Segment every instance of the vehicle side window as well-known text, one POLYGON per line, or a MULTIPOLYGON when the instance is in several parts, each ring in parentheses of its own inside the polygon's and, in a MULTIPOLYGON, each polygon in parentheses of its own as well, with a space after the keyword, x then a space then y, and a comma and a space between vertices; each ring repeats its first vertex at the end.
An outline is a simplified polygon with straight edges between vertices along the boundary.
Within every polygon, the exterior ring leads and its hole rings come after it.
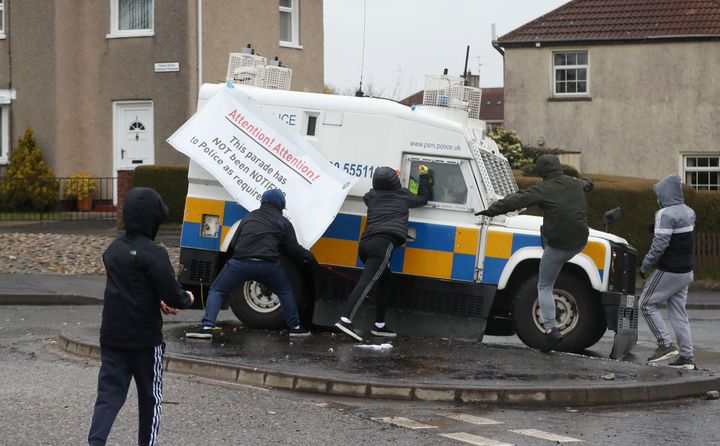
POLYGON ((417 193, 417 175, 419 165, 424 164, 429 168, 432 175, 432 194, 429 201, 432 202, 463 206, 467 205, 468 197, 468 189, 462 173, 460 164, 453 162, 446 162, 418 160, 413 160, 411 162, 410 173, 411 171, 408 187, 411 192, 417 193))

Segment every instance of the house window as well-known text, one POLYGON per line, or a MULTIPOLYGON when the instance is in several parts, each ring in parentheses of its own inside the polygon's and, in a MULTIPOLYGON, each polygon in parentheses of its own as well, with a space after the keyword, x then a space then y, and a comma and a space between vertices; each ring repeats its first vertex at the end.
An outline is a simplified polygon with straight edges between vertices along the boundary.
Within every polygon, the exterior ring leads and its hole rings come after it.
POLYGON ((684 171, 685 183, 697 190, 720 190, 720 155, 710 154, 712 155, 705 154, 701 155, 688 155, 684 156, 684 171))
POLYGON ((281 46, 300 47, 299 36, 299 0, 279 0, 280 43, 281 46))
POLYGON ((106 36, 110 38, 121 37, 127 37, 150 36, 154 35, 154 0, 111 0, 111 32, 106 36))
POLYGON ((553 53, 553 71, 554 95, 588 95, 588 55, 587 51, 579 51, 577 52, 557 52, 553 53))
POLYGON ((5 36, 5 16, 4 18, 5 10, 5 2, 4 0, 0 0, 0 38, 4 38, 5 36))
POLYGON ((9 105, 0 104, 0 164, 7 164, 9 161, 9 154, 10 150, 9 143, 9 115, 10 109, 9 105))

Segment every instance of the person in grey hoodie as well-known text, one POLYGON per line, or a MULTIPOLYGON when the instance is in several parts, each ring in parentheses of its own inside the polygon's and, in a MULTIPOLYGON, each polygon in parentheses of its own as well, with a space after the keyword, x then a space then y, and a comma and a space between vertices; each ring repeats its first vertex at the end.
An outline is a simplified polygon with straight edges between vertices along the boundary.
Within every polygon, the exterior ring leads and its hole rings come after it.
POLYGON ((589 233, 587 221, 587 211, 584 193, 592 190, 593 184, 589 178, 575 178, 564 174, 562 166, 557 157, 550 154, 539 156, 534 167, 543 180, 541 184, 534 185, 498 200, 487 209, 476 214, 490 217, 531 206, 539 206, 543 211, 543 223, 541 233, 544 249, 540 262, 538 277, 538 300, 545 330, 543 352, 554 350, 562 341, 562 334, 557 326, 555 302, 553 292, 555 282, 564 264, 581 251, 586 244, 589 233))
POLYGON ((656 183, 653 188, 660 208, 655 215, 654 234, 650 249, 643 259, 640 270, 641 277, 645 278, 651 267, 656 269, 648 278, 641 295, 640 305, 644 318, 657 341, 658 349, 647 359, 651 364, 680 355, 677 359, 669 364, 673 368, 695 369, 692 340, 686 306, 688 287, 693 280, 693 235, 695 220, 695 212, 685 204, 679 175, 671 175, 656 183), (668 330, 658 309, 661 304, 667 304, 668 316, 680 348, 673 344, 668 330))

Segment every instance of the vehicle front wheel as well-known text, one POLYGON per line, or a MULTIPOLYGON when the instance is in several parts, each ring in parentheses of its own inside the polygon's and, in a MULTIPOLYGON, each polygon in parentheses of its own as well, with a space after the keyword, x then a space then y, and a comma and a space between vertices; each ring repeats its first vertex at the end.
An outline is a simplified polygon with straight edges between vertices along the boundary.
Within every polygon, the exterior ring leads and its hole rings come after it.
MULTIPOLYGON (((286 323, 279 299, 269 288, 256 281, 246 281, 231 294, 229 304, 231 309, 237 318, 245 324, 253 328, 276 329, 286 327, 286 323)), ((288 260, 282 258, 281 263, 284 267, 291 285, 298 309, 301 314, 306 305, 306 299, 303 280, 297 268, 288 260)))
MULTIPOLYGON (((557 324, 564 338, 559 345, 557 350, 569 352, 580 352, 597 342, 600 329, 606 325, 601 303, 591 288, 581 278, 566 272, 561 272, 555 284, 553 293, 555 299, 557 324)), ((514 299, 513 312, 513 319, 517 335, 528 346, 540 349, 544 346, 543 323, 538 300, 537 291, 538 276, 534 275, 525 282, 519 289, 514 299)))

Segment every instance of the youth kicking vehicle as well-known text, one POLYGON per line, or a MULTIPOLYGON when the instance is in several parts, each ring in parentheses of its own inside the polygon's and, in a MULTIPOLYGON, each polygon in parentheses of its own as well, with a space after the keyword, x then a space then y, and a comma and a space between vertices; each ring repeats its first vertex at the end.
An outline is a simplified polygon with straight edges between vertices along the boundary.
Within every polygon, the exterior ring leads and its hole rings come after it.
MULTIPOLYGON (((396 248, 390 267, 394 274, 387 318, 389 324, 398 334, 481 340, 484 334, 517 335, 526 345, 537 348, 543 345, 542 323, 536 292, 539 260, 542 254, 539 217, 515 213, 490 220, 473 214, 518 189, 507 160, 501 155, 495 143, 484 135, 486 125, 478 119, 481 90, 465 86, 462 78, 444 75, 428 77, 422 105, 408 107, 390 100, 298 92, 247 85, 280 86, 272 80, 272 68, 280 68, 289 89, 289 68, 264 66, 256 60, 250 71, 232 58, 229 76, 264 108, 302 136, 336 166, 359 178, 332 224, 311 249, 322 267, 306 272, 282 258, 293 285, 298 306, 306 322, 328 326, 336 323, 345 301, 362 269, 356 251, 366 220, 362 196, 371 188, 373 171, 382 165, 399 169, 401 183, 412 190, 420 163, 429 167, 433 175, 433 195, 426 207, 410 210, 409 239, 404 246, 396 248), (262 73, 261 82, 247 73, 262 73)), ((621 237, 591 229, 587 246, 564 266, 555 286, 558 325, 564 337, 560 350, 579 352, 595 344, 609 328, 616 331, 612 357, 622 357, 637 341, 637 303, 634 295, 636 251, 621 237)), ((191 160, 181 243, 181 284, 203 296, 226 259, 225 253, 240 219, 248 212, 236 203, 212 176, 191 160)), ((236 316, 250 327, 283 328, 284 320, 277 297, 259 283, 248 281, 231 296, 229 304, 236 316)), ((364 305, 353 323, 361 330, 371 323, 374 311, 364 305)), ((198 108, 218 90, 226 85, 203 85, 199 97, 198 108)))

